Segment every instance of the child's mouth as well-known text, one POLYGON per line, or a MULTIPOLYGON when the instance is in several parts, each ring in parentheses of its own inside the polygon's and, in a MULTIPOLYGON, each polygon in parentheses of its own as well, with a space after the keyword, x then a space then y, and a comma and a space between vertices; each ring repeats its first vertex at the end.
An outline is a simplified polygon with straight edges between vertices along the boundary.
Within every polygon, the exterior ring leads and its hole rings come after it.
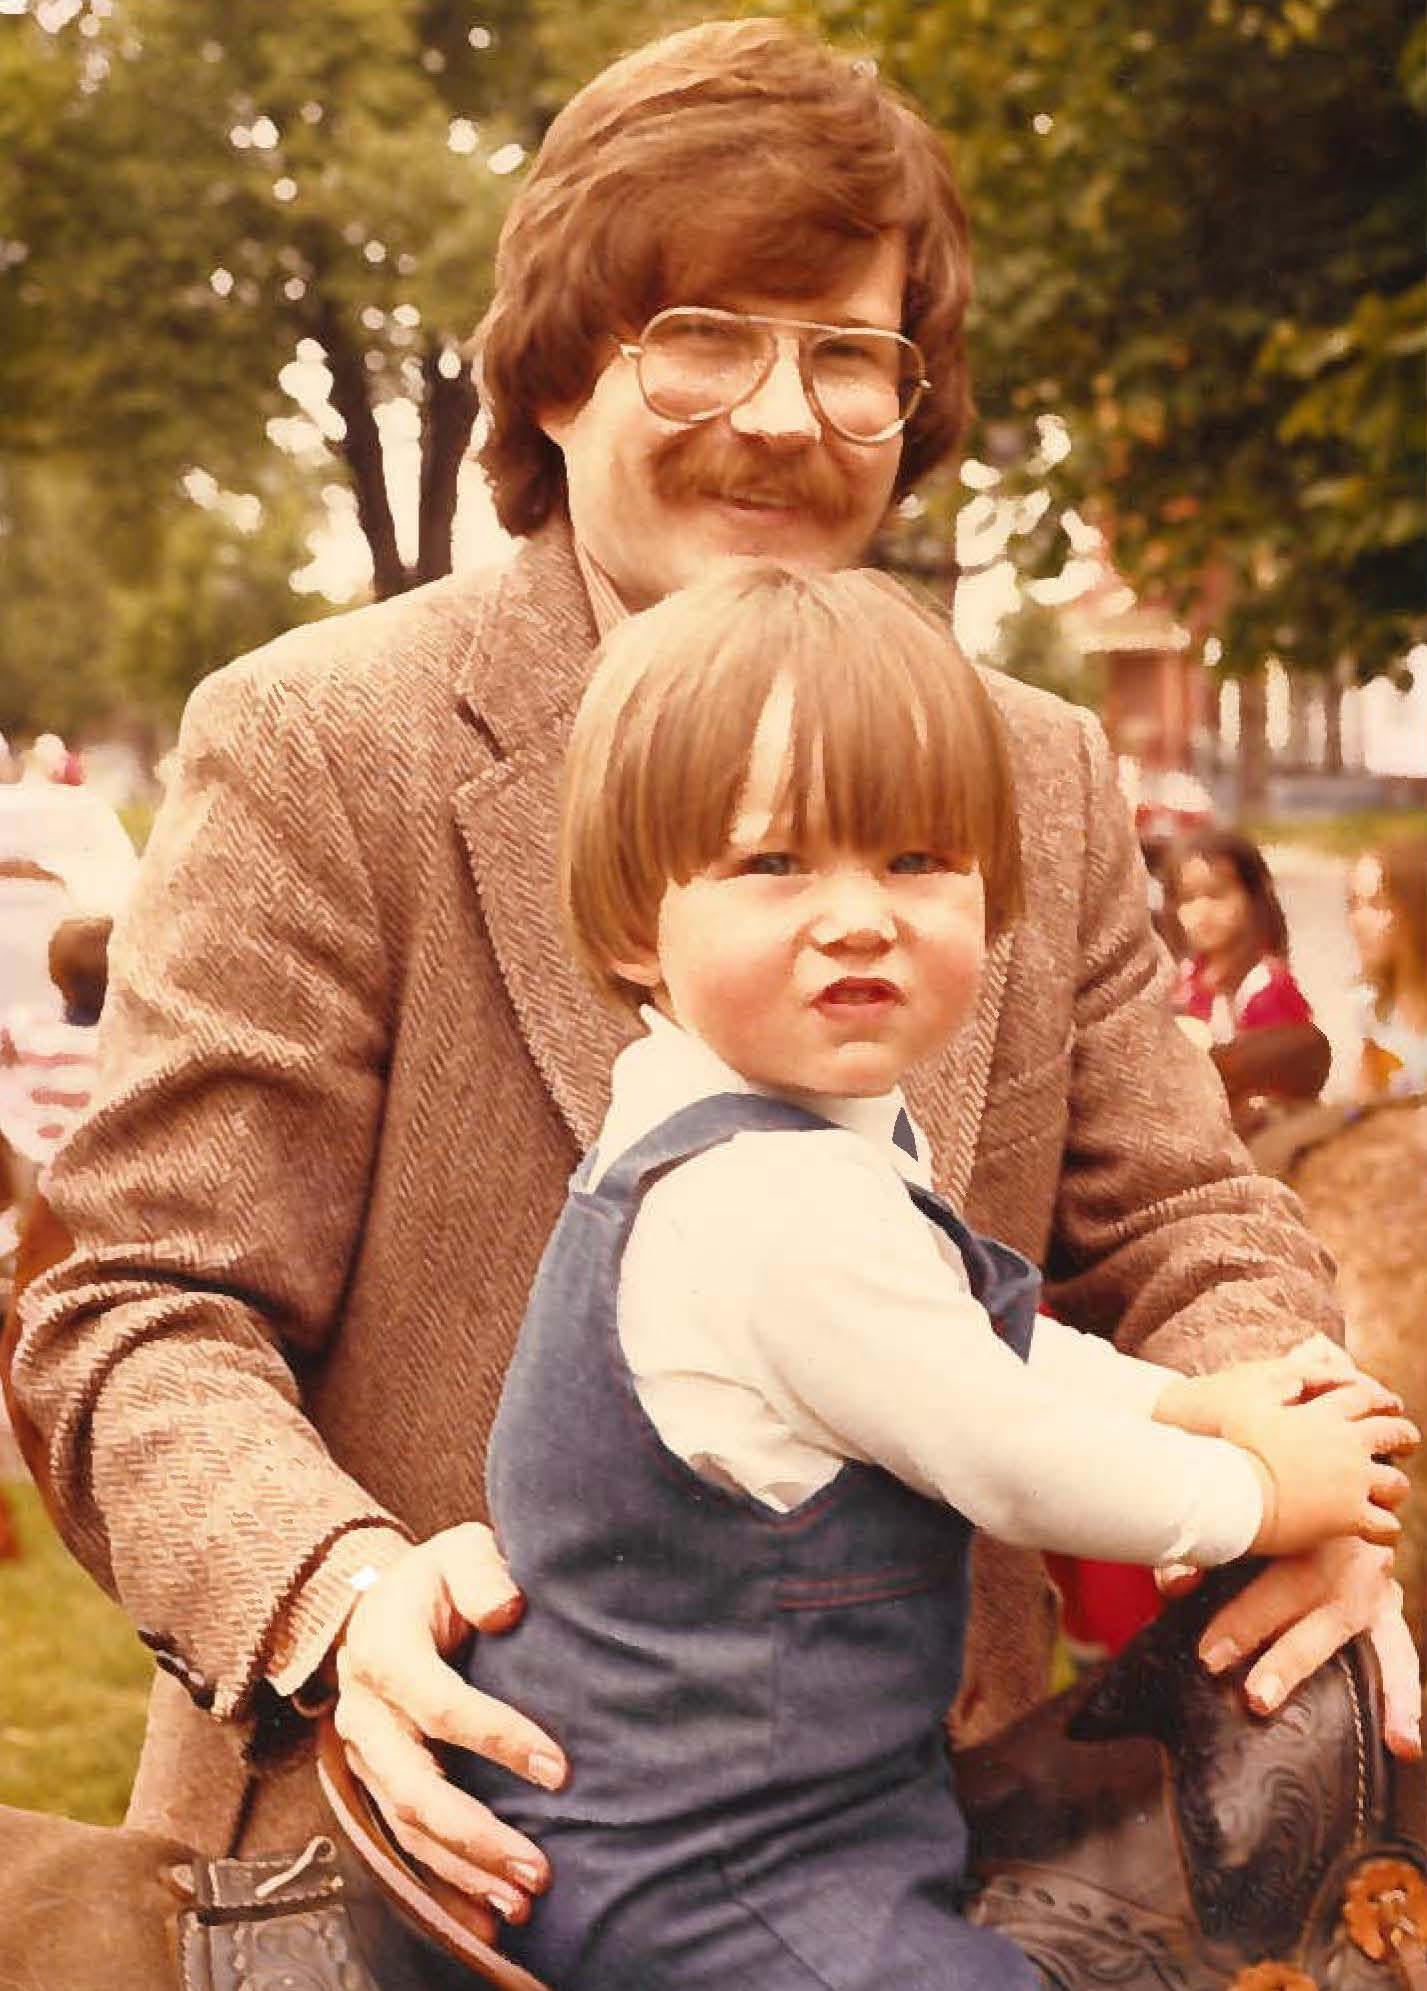
POLYGON ((900 993, 894 985, 880 978, 843 978, 831 984, 823 990, 817 999, 819 1006, 842 1007, 870 1007, 890 1004, 900 1000, 900 993))

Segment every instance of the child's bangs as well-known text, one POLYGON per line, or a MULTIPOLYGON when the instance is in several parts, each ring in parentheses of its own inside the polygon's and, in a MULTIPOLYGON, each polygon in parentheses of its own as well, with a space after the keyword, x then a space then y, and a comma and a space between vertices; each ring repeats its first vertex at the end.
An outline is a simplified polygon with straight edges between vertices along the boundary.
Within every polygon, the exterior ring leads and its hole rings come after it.
POLYGON ((999 730, 984 690, 941 626, 878 576, 841 576, 838 621, 795 648, 784 664, 796 687, 792 750, 779 810, 799 833, 810 827, 845 847, 867 851, 932 850, 975 862, 985 879, 993 928, 1017 914, 1020 896, 1014 797, 999 730))
POLYGON ((710 653, 700 673, 680 677, 643 717, 648 729, 648 747, 630 756, 643 770, 637 817, 642 866, 652 875, 683 882, 722 857, 745 790, 759 722, 782 669, 776 654, 755 639, 755 631, 731 631, 710 653))

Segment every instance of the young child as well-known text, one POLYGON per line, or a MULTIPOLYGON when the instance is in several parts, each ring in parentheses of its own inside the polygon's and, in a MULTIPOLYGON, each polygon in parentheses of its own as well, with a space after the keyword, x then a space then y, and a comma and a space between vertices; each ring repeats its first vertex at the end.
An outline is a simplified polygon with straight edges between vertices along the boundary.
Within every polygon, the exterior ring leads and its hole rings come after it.
POLYGON ((1020 914, 1022 889, 1009 770, 991 702, 940 626, 878 575, 805 576, 760 563, 730 566, 622 626, 609 639, 573 729, 562 823, 562 892, 573 943, 602 987, 641 1010, 645 1033, 616 1060, 610 1109, 543 1260, 490 1443, 491 1516, 528 1611, 510 1636, 476 1641, 468 1677, 528 1711, 569 1749, 567 1788, 544 1792, 468 1757, 456 1774, 549 1852, 554 1881, 508 1947, 561 1991, 906 1987, 908 1991, 1029 1991, 1039 1977, 1018 1949, 959 1914, 966 1847, 942 1724, 961 1672, 971 1529, 1078 1553, 1213 1563, 1350 1531, 1388 1541, 1403 1476, 1384 1459, 1416 1439, 1379 1386, 1359 1381, 1300 1403, 1311 1357, 1190 1380, 1036 1316, 1038 1275, 1018 1253, 972 1232, 931 1189, 932 1163, 898 1086, 912 1064, 941 1056, 974 1005, 985 946, 1020 914))
POLYGON ((1363 976, 1358 998, 1362 1048, 1356 1086, 1359 1098, 1427 1092, 1427 840, 1401 839, 1364 854, 1353 867, 1349 880, 1348 920, 1363 976))
POLYGON ((1256 1131, 1276 1105, 1315 1099, 1327 1076, 1332 1054, 1289 967, 1286 919, 1265 860, 1251 840, 1229 830, 1207 829, 1180 838, 1166 855, 1164 877, 1167 906, 1186 937, 1191 953, 1182 965, 1174 999, 1179 1015, 1203 1033, 1226 1090, 1235 1122, 1241 1134, 1256 1131))

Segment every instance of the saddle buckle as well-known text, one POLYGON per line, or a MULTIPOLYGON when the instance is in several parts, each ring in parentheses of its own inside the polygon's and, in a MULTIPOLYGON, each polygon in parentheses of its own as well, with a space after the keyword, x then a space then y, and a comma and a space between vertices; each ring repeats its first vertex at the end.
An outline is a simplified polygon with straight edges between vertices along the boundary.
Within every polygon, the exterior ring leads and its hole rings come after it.
POLYGON ((1406 1861, 1388 1857, 1366 1861, 1352 1876, 1345 1891, 1343 1922, 1355 1945, 1372 1961, 1392 1964, 1404 1991, 1427 1991, 1427 1884, 1418 1870, 1406 1861))

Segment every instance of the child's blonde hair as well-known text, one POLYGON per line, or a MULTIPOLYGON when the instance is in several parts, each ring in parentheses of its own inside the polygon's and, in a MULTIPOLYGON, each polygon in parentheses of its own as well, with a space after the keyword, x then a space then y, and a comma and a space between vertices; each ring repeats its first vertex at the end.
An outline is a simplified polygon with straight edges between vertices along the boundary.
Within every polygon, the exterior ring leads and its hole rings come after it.
POLYGON ((599 988, 623 1002, 648 999, 614 968, 655 944, 659 905, 669 883, 683 883, 722 854, 745 786, 755 731, 774 686, 786 679, 792 686, 791 757, 775 817, 796 841, 812 831, 850 849, 887 852, 929 848, 971 858, 985 881, 988 939, 1003 931, 1022 911, 1022 877, 1013 779, 1000 725, 988 695, 940 620, 883 575, 868 570, 815 575, 762 561, 731 563, 619 626, 605 641, 574 724, 564 773, 558 866, 562 911, 574 951, 599 988))

